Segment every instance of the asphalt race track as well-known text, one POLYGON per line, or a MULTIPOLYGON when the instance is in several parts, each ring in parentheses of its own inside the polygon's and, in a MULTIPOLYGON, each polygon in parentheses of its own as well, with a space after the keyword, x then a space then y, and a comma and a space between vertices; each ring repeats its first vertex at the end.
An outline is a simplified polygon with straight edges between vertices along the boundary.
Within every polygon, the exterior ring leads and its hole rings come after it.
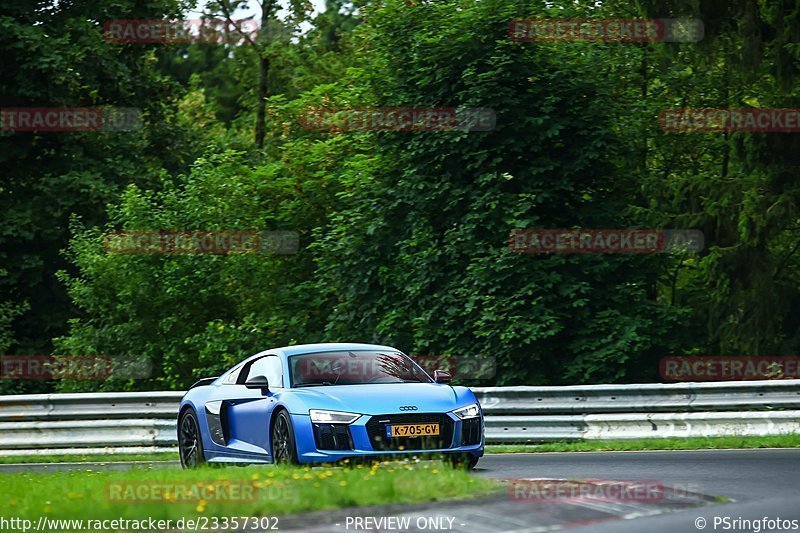
MULTIPOLYGON (((800 521, 800 449, 767 449, 763 450, 735 450, 504 454, 485 456, 480 463, 476 474, 501 479, 590 479, 624 481, 654 481, 691 492, 679 497, 642 502, 585 501, 559 501, 537 502, 513 500, 509 493, 475 502, 459 504, 433 504, 413 508, 381 508, 319 513, 299 519, 281 521, 281 528, 311 531, 354 531, 354 517, 407 517, 413 526, 418 518, 452 520, 448 530, 470 532, 531 531, 554 531, 566 529, 584 532, 640 532, 754 531, 750 528, 734 528, 736 519, 760 520, 765 518, 800 521), (713 522, 727 516, 730 522, 713 522)), ((415 531, 432 529, 410 527, 415 531)), ((397 531, 388 527, 383 531, 397 531)), ((761 531, 771 530, 762 526, 761 531)))
MULTIPOLYGON (((511 491, 476 501, 450 503, 432 502, 426 505, 381 507, 317 512, 298 517, 281 517, 280 530, 329 531, 365 531, 356 527, 356 517, 371 518, 372 531, 430 531, 434 530, 476 532, 576 530, 582 532, 636 532, 759 531, 735 520, 800 520, 800 449, 763 449, 759 450, 725 450, 509 454, 487 455, 481 461, 475 474, 500 479, 541 480, 545 479, 584 480, 637 482, 648 481, 677 489, 661 498, 642 501, 615 501, 591 499, 534 501, 511 498, 511 491), (410 527, 399 529, 396 522, 376 522, 383 517, 406 519, 410 527), (726 516, 729 522, 719 522, 726 516), (376 523, 387 526, 375 528, 376 523)), ((75 465, 2 465, 0 472, 27 470, 47 471, 87 468, 87 464, 75 465)), ((133 465, 94 464, 93 469, 129 468, 133 465)), ((775 525, 761 522, 760 531, 781 531, 775 525)))
POLYGON ((612 520, 578 528, 578 531, 596 531, 697 532, 695 520, 701 516, 706 522, 705 531, 727 531, 721 521, 714 530, 714 517, 730 517, 732 527, 734 518, 759 519, 763 517, 800 520, 800 449, 764 449, 760 450, 717 450, 573 453, 509 455, 495 455, 486 457, 480 465, 479 474, 500 478, 522 477, 529 478, 596 478, 612 480, 656 480, 665 485, 683 486, 706 495, 726 497, 732 502, 620 521, 612 520))

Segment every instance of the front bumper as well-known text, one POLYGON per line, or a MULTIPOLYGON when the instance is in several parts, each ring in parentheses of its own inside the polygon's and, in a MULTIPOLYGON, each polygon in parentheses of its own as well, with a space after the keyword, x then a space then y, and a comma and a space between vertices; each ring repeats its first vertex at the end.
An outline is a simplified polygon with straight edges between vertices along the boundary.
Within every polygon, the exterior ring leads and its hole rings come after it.
POLYGON ((336 431, 336 439, 329 437, 330 432, 325 429, 324 446, 350 449, 318 449, 320 438, 319 426, 315 437, 315 428, 308 415, 295 414, 291 415, 297 443, 298 458, 301 463, 330 463, 349 459, 382 458, 423 455, 428 456, 445 455, 468 455, 478 458, 484 454, 484 427, 483 418, 479 416, 479 430, 450 413, 422 413, 413 415, 401 414, 379 415, 362 415, 359 419, 348 425, 349 435, 336 431), (403 440, 404 446, 396 446, 376 439, 376 424, 385 420, 412 422, 402 417, 413 417, 435 420, 438 416, 442 421, 441 427, 444 438, 434 443, 429 441, 427 446, 414 448, 415 442, 421 442, 420 438, 403 440), (445 428, 447 421, 451 424, 449 428, 445 428))

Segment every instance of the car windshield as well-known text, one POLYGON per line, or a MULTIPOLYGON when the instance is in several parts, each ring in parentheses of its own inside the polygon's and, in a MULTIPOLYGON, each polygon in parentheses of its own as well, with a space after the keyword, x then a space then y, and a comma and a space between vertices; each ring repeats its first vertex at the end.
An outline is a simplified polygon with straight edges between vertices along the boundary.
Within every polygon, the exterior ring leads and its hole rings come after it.
POLYGON ((292 387, 371 384, 412 383, 428 383, 432 381, 430 377, 406 355, 398 352, 356 351, 340 351, 297 355, 289 357, 292 387))

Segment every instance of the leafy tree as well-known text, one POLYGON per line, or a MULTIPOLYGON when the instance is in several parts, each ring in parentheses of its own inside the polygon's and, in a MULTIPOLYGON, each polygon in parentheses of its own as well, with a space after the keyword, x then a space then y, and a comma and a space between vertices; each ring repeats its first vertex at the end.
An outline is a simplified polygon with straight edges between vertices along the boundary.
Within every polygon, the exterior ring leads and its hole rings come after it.
POLYGON ((114 106, 140 109, 145 126, 137 131, 44 132, 0 131, 0 162, 4 171, 0 188, 0 216, 3 228, 0 238, 0 262, 8 273, 0 279, 0 299, 14 309, 12 327, 14 342, 5 348, 15 352, 49 354, 52 337, 65 333, 67 319, 76 312, 54 275, 57 270, 70 267, 59 252, 67 245, 69 217, 77 213, 89 226, 104 222, 104 208, 128 182, 157 187, 161 171, 178 171, 193 159, 191 140, 187 132, 174 127, 175 86, 153 69, 152 46, 111 44, 103 36, 103 22, 123 18, 167 18, 180 12, 176 1, 149 2, 147 7, 134 8, 135 2, 4 2, 0 9, 0 48, 3 52, 0 87, 1 107, 79 107, 114 106))
POLYGON ((510 19, 548 14, 508 2, 438 2, 419 4, 392 2, 367 12, 363 38, 369 45, 362 76, 354 81, 368 87, 378 105, 417 107, 487 107, 496 110, 497 128, 488 132, 453 132, 379 133, 371 134, 380 162, 350 179, 358 184, 320 243, 320 290, 328 289, 338 300, 327 327, 328 338, 356 338, 392 342, 418 353, 478 354, 498 359, 498 384, 609 381, 654 378, 657 359, 675 344, 672 338, 682 311, 658 300, 651 287, 665 274, 671 261, 668 257, 530 256, 513 254, 507 247, 508 232, 515 228, 601 228, 634 226, 638 221, 628 206, 635 202, 635 177, 619 172, 614 159, 630 155, 613 131, 614 80, 603 75, 603 57, 595 46, 511 42, 505 33, 510 19))
MULTIPOLYGON (((68 334, 57 338, 57 349, 71 353, 139 354, 155 364, 151 381, 106 382, 106 389, 184 387, 263 347, 297 342, 356 340, 395 344, 414 354, 478 355, 497 359, 499 384, 655 381, 658 358, 677 353, 793 353, 798 348, 797 136, 773 134, 674 134, 660 129, 659 113, 673 107, 797 107, 795 13, 789 0, 719 2, 715 1, 529 3, 513 0, 390 0, 379 3, 330 2, 305 33, 296 31, 306 7, 294 3, 289 20, 269 19, 267 44, 214 47, 161 47, 157 70, 185 87, 173 123, 194 130, 192 140, 163 153, 143 148, 140 176, 117 201, 112 187, 98 198, 97 214, 110 198, 110 220, 77 211, 68 256, 75 269, 60 274, 75 310, 68 334), (523 255, 509 251, 506 238, 513 228, 697 228, 705 233, 706 250, 700 255, 523 255), (302 248, 297 255, 161 256, 108 254, 103 248, 103 232, 119 229, 298 230, 302 248), (507 38, 508 21, 517 18, 688 17, 703 19, 707 37, 699 43, 520 43, 507 38), (491 131, 314 132, 302 126, 312 108, 352 109, 361 107, 492 108, 498 121, 491 131), (252 147, 253 122, 262 125, 263 150, 252 147), (186 169, 202 143, 207 152, 186 169)), ((148 69, 150 88, 170 85, 148 69)), ((62 383, 61 390, 83 390, 96 384, 62 383)), ((18 218, 12 236, 27 228, 27 219, 18 218)), ((222 15, 236 3, 217 4, 222 15)), ((24 297, 0 298, 19 306, 24 297)), ((172 100, 160 108, 170 117, 172 100)))
MULTIPOLYGON (((701 228, 705 233, 708 251, 682 275, 683 297, 694 313, 692 323, 706 326, 694 335, 694 352, 729 355, 756 355, 793 354, 799 349, 797 310, 800 300, 798 288, 797 226, 800 185, 797 134, 731 132, 727 133, 653 134, 651 138, 648 190, 654 209, 674 220, 701 228)), ((798 108, 798 55, 796 46, 798 14, 796 2, 780 0, 759 3, 746 1, 718 2, 710 0, 689 3, 679 0, 671 2, 640 2, 641 13, 655 17, 689 16, 703 20, 706 37, 696 46, 662 46, 659 63, 647 73, 658 92, 647 99, 664 107, 724 108, 798 108)))

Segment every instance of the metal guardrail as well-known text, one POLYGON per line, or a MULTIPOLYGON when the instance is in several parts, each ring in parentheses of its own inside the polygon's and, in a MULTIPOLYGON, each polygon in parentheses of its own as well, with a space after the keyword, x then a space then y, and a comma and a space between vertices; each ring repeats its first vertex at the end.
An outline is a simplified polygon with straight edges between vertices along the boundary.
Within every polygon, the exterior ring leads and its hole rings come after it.
POLYGON ((64 394, 49 394, 0 396, 0 424, 9 421, 66 420, 128 419, 133 418, 175 419, 180 401, 185 392, 181 391, 162 392, 92 393, 64 394))
POLYGON ((627 412, 689 412, 794 409, 800 409, 800 380, 767 381, 657 384, 508 387, 473 388, 487 414, 585 414, 627 412))
POLYGON ((537 442, 600 439, 625 439, 722 436, 726 435, 761 436, 800 433, 800 380, 778 380, 772 381, 654 384, 474 388, 486 415, 486 429, 487 443, 537 442))
MULTIPOLYGON (((486 438, 488 443, 521 443, 591 439, 716 436, 725 435, 758 436, 800 433, 800 380, 749 382, 566 386, 562 387, 507 387, 473 388, 483 407, 486 418, 486 438)), ((143 453, 159 451, 174 451, 176 442, 176 413, 183 392, 140 392, 133 393, 60 394, 0 396, 0 455, 99 453, 143 453)))

